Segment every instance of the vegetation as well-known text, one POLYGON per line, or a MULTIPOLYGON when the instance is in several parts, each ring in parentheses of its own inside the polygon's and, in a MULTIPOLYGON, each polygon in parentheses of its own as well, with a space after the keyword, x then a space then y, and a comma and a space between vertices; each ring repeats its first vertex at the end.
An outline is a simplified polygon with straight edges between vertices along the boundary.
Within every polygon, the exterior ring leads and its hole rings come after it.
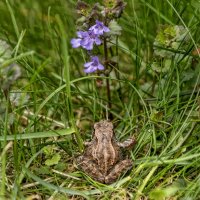
MULTIPOLYGON (((105 74, 97 72, 86 74, 84 70, 84 63, 88 62, 88 57, 85 50, 80 48, 74 49, 70 43, 71 39, 76 37, 77 26, 76 1, 54 0, 39 1, 31 0, 1 0, 0 5, 0 121, 0 199, 61 199, 153 199, 157 200, 172 199, 197 200, 200 196, 200 100, 199 96, 200 88, 200 27, 200 2, 196 0, 169 0, 163 1, 147 0, 126 0, 127 4, 120 18, 116 20, 117 24, 115 31, 119 33, 109 50, 108 54, 113 62, 109 66, 109 73, 105 74), (91 140, 94 122, 109 118, 113 122, 117 139, 121 141, 134 135, 137 139, 136 145, 128 153, 134 164, 132 169, 113 184, 107 185, 96 182, 78 169, 75 159, 83 151, 84 141, 91 140)), ((101 46, 97 53, 103 54, 105 49, 101 46)), ((93 5, 95 1, 87 0, 88 5, 93 5)))

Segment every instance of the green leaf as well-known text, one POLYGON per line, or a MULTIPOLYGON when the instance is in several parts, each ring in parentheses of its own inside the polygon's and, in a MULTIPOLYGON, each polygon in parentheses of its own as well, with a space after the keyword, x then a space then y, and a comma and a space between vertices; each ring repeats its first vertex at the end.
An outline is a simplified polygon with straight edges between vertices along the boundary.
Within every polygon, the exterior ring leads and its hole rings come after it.
POLYGON ((157 189, 153 190, 150 194, 150 199, 155 200, 164 200, 166 196, 166 195, 164 191, 165 190, 160 189, 157 189))
POLYGON ((37 172, 37 174, 42 175, 46 175, 51 173, 49 169, 50 168, 46 166, 42 166, 38 168, 35 168, 35 172, 37 172))
POLYGON ((45 162, 45 165, 50 166, 58 164, 59 160, 60 162, 61 156, 60 157, 59 153, 56 153, 51 159, 47 159, 45 162))
POLYGON ((164 34, 163 31, 162 31, 158 32, 158 33, 155 39, 157 42, 163 45, 165 45, 165 41, 166 39, 164 34))
POLYGON ((53 155, 54 150, 55 146, 56 145, 47 145, 49 146, 45 146, 43 149, 44 154, 48 156, 53 155))
POLYGON ((182 80, 183 82, 188 81, 190 80, 194 77, 195 73, 193 70, 189 69, 189 70, 184 72, 183 75, 182 80))
POLYGON ((121 27, 115 20, 113 20, 109 23, 110 33, 112 35, 121 35, 122 28, 121 27))
POLYGON ((182 188, 180 184, 181 183, 175 182, 177 183, 174 183, 171 185, 165 188, 157 188, 151 191, 150 194, 150 199, 157 200, 165 200, 165 199, 173 196, 173 194, 174 196, 176 192, 182 188))
POLYGON ((175 26, 168 26, 164 31, 164 33, 173 37, 177 36, 176 35, 176 33, 175 26))
POLYGON ((65 170, 66 168, 66 163, 60 162, 53 168, 56 170, 60 171, 61 172, 65 170))

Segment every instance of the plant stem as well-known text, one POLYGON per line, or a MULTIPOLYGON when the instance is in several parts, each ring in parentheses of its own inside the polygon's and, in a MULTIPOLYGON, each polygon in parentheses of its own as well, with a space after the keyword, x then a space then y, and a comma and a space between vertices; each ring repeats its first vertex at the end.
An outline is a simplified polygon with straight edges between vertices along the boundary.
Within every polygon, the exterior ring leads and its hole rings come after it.
MULTIPOLYGON (((108 104, 108 108, 110 111, 112 106, 111 101, 111 96, 109 79, 106 79, 106 84, 107 96, 108 104)), ((107 70, 108 66, 108 61, 107 63, 108 59, 108 55, 107 42, 106 38, 104 38, 104 51, 105 67, 107 70)), ((112 115, 109 111, 109 116, 108 114, 109 119, 112 119, 112 115)), ((110 74, 106 73, 106 77, 109 77, 109 75, 110 74)))

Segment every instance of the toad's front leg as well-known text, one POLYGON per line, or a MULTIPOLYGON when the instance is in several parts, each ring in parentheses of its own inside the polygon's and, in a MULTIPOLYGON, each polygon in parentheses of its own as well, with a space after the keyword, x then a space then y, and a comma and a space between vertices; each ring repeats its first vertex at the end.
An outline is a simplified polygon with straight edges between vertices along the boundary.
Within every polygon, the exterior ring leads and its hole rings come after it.
POLYGON ((105 177, 101 172, 99 169, 99 166, 90 158, 86 156, 79 156, 77 159, 78 166, 80 166, 80 167, 84 172, 90 176, 95 180, 100 181, 98 182, 104 183, 105 177))
POLYGON ((123 142, 117 142, 117 144, 119 147, 131 149, 134 145, 136 142, 136 141, 135 137, 131 137, 133 138, 130 138, 126 140, 123 142))
POLYGON ((129 170, 132 166, 132 161, 129 159, 125 159, 127 160, 123 160, 117 163, 114 167, 105 178, 105 183, 109 183, 108 184, 113 182, 117 180, 121 174, 129 170))

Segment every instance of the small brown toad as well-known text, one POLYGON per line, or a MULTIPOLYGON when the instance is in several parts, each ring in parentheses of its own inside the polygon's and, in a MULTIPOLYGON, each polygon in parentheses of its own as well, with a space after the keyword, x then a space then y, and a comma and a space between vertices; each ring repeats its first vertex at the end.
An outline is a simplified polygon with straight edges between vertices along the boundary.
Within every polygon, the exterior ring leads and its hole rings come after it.
POLYGON ((85 151, 83 155, 78 157, 77 160, 78 164, 81 168, 81 169, 95 180, 99 181, 99 182, 108 184, 113 182, 117 180, 121 174, 128 170, 132 167, 132 162, 130 159, 126 159, 122 160, 121 153, 121 148, 127 148, 131 146, 135 143, 135 138, 129 139, 121 143, 116 141, 114 134, 113 128, 113 124, 111 122, 103 120, 94 124, 94 129, 93 138, 91 142, 85 142, 86 147, 85 151))

